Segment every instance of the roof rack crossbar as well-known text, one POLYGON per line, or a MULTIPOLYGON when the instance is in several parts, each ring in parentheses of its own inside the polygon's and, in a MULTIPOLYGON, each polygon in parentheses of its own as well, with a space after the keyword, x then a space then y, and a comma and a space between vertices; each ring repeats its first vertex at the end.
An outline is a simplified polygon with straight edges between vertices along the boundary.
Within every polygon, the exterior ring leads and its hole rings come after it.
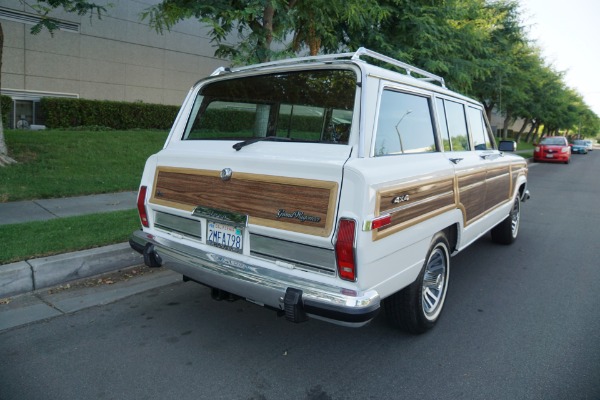
POLYGON ((353 60, 360 59, 361 56, 367 56, 387 63, 401 68, 405 70, 407 75, 412 76, 413 72, 422 76, 426 78, 422 78, 414 77, 428 81, 434 81, 440 83, 442 87, 446 88, 444 78, 409 64, 392 58, 376 52, 367 49, 362 47, 356 51, 352 57, 353 60))
POLYGON ((361 60, 361 56, 366 56, 400 68, 405 70, 408 76, 412 76, 413 72, 425 78, 413 76, 414 78, 429 81, 438 82, 441 86, 446 88, 444 78, 414 66, 373 51, 360 47, 355 53, 344 53, 302 57, 272 61, 254 65, 231 68, 218 67, 210 76, 216 76, 228 72, 250 70, 265 67, 295 64, 299 62, 320 61, 324 62, 342 59, 361 60))

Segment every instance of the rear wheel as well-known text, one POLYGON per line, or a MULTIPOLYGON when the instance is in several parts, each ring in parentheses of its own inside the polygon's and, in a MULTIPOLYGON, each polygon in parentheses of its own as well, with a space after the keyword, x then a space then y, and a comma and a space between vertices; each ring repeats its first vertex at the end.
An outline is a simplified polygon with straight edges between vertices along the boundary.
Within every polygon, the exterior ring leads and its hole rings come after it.
POLYGON ((444 304, 448 286, 450 267, 450 252, 448 242, 444 234, 438 233, 433 239, 424 264, 416 281, 406 288, 385 299, 385 309, 386 315, 391 324, 413 334, 423 333, 434 326, 440 315, 444 304))
POLYGON ((501 244, 511 244, 517 239, 520 222, 520 200, 519 196, 516 196, 512 207, 508 217, 503 221, 491 230, 492 241, 501 244))

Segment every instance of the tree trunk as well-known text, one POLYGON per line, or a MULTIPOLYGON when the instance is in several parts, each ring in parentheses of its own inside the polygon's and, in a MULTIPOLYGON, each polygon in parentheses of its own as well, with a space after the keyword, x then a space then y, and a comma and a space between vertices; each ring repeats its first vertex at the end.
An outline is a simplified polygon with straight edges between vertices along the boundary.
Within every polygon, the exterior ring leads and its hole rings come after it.
MULTIPOLYGON (((0 101, 0 167, 17 162, 15 160, 8 156, 8 149, 6 145, 2 118, 1 111, 1 98, 0 101)), ((2 62, 3 46, 4 38, 2 26, 0 22, 0 73, 2 66, 2 62)), ((0 89, 1 87, 1 79, 0 81, 0 89)))
POLYGON ((522 135, 525 130, 526 126, 529 124, 530 120, 526 118, 521 128, 515 137, 515 140, 518 144, 520 140, 520 139, 522 135))
POLYGON ((532 124, 526 136, 525 141, 527 143, 529 143, 531 139, 531 137, 536 125, 536 122, 532 121, 532 124))
POLYGON ((273 38, 273 22, 275 10, 271 2, 267 2, 263 11, 263 20, 264 40, 262 44, 262 49, 259 49, 259 62, 266 62, 270 61, 271 56, 270 52, 270 48, 273 38))
POLYGON ((503 139, 507 139, 508 133, 508 126, 510 125, 512 117, 511 117, 510 113, 507 113, 506 117, 503 124, 502 137, 503 139))

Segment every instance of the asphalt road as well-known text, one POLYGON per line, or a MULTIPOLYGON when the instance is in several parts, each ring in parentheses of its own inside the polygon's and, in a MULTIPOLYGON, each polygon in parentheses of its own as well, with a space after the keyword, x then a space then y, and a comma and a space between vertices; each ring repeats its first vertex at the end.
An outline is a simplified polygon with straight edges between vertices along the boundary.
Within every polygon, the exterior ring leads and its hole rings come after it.
POLYGON ((600 252, 600 150, 586 155, 574 155, 571 165, 535 164, 530 167, 531 200, 523 205, 520 236, 513 246, 494 245, 488 235, 452 259, 450 287, 443 316, 434 330, 420 336, 409 336, 389 327, 382 314, 368 327, 357 329, 343 328, 316 320, 294 326, 272 312, 245 302, 213 302, 206 288, 190 282, 162 286, 107 305, 93 307, 0 332, 0 399, 301 399, 544 399, 600 399, 600 252))

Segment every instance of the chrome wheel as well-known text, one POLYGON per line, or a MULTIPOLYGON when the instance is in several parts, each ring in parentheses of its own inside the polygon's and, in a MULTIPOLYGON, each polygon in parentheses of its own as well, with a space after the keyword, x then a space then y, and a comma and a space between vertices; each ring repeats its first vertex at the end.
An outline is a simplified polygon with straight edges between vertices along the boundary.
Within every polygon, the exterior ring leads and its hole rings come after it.
POLYGON ((518 234, 520 219, 520 200, 518 196, 517 196, 513 205, 510 216, 511 220, 511 234, 513 238, 516 238, 518 234))
POLYGON ((447 260, 447 254, 446 249, 439 244, 430 255, 429 259, 425 267, 422 286, 422 305, 425 316, 428 320, 435 320, 440 311, 445 297, 449 270, 447 260))
POLYGON ((442 311, 448 287, 450 267, 450 246, 444 233, 440 232, 434 236, 418 277, 413 283, 400 291, 385 299, 385 311, 390 323, 408 332, 416 334, 424 333, 435 325, 442 311))
POLYGON ((504 220, 491 230, 492 240, 497 243, 508 245, 513 243, 517 239, 520 223, 520 206, 521 208, 520 197, 517 195, 514 200, 512 207, 508 215, 504 220))

